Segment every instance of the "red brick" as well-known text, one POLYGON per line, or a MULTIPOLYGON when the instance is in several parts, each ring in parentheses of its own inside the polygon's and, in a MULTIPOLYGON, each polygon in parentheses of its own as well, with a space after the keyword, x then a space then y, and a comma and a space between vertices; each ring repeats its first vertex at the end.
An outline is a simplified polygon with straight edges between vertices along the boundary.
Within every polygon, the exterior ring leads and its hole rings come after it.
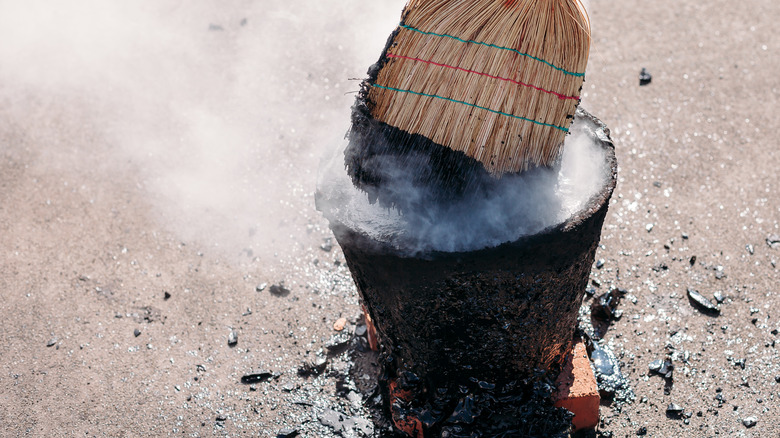
POLYGON ((596 379, 590 364, 585 345, 582 340, 578 339, 562 370, 556 382, 558 389, 554 396, 555 406, 566 408, 575 415, 572 421, 575 430, 595 428, 599 422, 599 411, 600 399, 596 379))

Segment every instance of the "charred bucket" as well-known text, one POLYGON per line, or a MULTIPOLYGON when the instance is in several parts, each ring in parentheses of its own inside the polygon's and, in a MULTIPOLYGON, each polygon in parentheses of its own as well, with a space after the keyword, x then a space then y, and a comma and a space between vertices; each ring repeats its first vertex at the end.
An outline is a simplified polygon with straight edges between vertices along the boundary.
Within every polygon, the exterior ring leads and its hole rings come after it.
POLYGON ((385 367, 392 376, 413 376, 419 391, 432 393, 443 388, 480 382, 490 386, 504 385, 535 374, 540 370, 554 373, 559 370, 571 349, 578 315, 611 196, 616 184, 617 164, 608 128, 598 119, 580 109, 575 120, 587 133, 589 140, 603 150, 607 175, 601 188, 574 214, 562 222, 536 233, 497 246, 470 251, 423 251, 411 255, 385 239, 377 239, 327 214, 363 302, 375 325, 386 355, 385 367))

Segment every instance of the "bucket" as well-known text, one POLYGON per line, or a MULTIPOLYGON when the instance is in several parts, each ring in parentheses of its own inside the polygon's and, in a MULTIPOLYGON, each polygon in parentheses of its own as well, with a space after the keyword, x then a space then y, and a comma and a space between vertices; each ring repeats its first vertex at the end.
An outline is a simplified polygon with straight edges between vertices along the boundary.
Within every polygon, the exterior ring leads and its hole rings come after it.
POLYGON ((332 231, 341 247, 363 303, 375 325, 385 353, 384 365, 390 377, 410 376, 422 398, 431 397, 437 392, 481 382, 491 388, 515 382, 542 372, 555 373, 560 369, 571 349, 579 311, 600 237, 603 223, 616 182, 617 166, 614 149, 607 126, 583 110, 578 110, 574 123, 584 125, 591 141, 603 149, 608 173, 603 186, 580 210, 563 222, 531 235, 493 247, 464 252, 427 251, 413 254, 398 249, 388 242, 375 239, 333 218, 329 218, 332 231))

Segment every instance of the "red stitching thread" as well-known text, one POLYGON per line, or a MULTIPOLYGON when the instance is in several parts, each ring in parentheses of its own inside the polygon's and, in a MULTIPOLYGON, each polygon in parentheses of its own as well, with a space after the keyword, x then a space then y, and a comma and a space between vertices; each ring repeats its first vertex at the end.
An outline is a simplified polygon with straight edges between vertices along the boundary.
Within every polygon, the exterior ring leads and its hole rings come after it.
POLYGON ((397 58, 411 60, 457 70, 484 76, 499 80, 507 81, 519 85, 532 88, 543 92, 557 96, 560 99, 569 99, 578 100, 579 96, 568 96, 532 85, 510 79, 492 75, 445 64, 433 62, 433 61, 399 55, 396 55, 388 53, 386 57, 393 58, 397 58))

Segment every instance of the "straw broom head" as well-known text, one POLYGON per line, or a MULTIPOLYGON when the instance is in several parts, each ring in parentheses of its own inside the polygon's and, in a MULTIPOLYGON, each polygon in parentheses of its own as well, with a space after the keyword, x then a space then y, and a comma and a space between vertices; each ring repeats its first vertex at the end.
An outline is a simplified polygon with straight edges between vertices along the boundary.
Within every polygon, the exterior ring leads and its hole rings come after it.
POLYGON ((534 166, 551 165, 557 158, 578 104, 589 52, 590 38, 589 18, 580 0, 411 0, 403 12, 401 24, 392 37, 379 64, 379 71, 367 84, 366 102, 372 118, 413 135, 418 134, 454 151, 459 151, 479 162, 493 175, 522 171, 534 166))

